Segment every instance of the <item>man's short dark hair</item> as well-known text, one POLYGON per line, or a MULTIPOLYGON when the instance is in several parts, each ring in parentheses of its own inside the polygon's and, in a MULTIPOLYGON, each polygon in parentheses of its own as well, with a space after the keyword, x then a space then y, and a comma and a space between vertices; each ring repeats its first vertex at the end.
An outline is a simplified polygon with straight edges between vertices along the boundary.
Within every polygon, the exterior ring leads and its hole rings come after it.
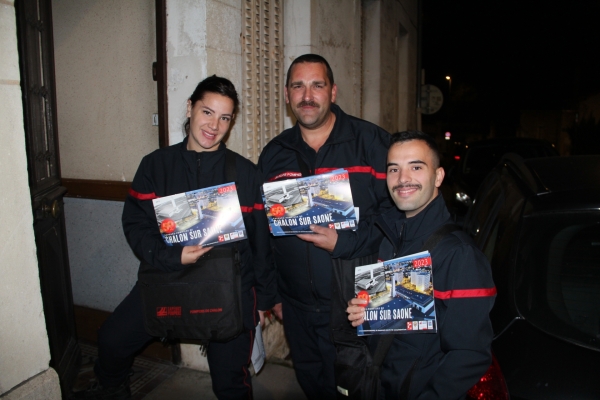
POLYGON ((425 142, 429 148, 433 151, 434 155, 434 160, 436 163, 436 168, 440 167, 441 158, 439 150, 437 144, 433 138, 429 135, 420 131, 412 130, 410 131, 405 131, 393 133, 391 136, 390 147, 395 144, 402 143, 414 140, 420 140, 425 142))
POLYGON ((288 87, 290 79, 291 71, 294 65, 301 63, 318 63, 323 64, 326 68, 326 73, 332 87, 334 83, 333 73, 331 68, 326 59, 319 55, 315 54, 305 54, 296 58, 292 63, 288 69, 287 73, 286 82, 286 87, 288 87))

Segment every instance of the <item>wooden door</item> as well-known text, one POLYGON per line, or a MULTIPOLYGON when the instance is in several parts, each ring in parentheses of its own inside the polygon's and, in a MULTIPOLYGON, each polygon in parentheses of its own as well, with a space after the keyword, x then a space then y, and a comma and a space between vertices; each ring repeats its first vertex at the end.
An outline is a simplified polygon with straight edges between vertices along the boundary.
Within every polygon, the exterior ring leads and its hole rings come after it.
POLYGON ((15 5, 17 17, 17 29, 27 153, 29 182, 34 220, 34 230, 39 268, 41 290, 51 357, 50 365, 59 375, 63 397, 67 398, 78 370, 81 354, 77 343, 63 209, 63 199, 66 189, 61 185, 57 128, 51 4, 48 0, 16 0, 15 5))

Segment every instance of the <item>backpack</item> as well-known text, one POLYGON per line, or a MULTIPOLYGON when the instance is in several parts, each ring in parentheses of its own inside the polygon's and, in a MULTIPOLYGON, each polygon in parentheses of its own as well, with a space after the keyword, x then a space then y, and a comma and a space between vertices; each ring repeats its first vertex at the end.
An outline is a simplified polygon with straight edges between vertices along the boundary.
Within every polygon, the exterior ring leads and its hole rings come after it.
MULTIPOLYGON (((145 328, 148 334, 158 337, 172 339, 192 339, 206 341, 228 341, 242 332, 243 328, 241 290, 241 260, 237 245, 234 243, 231 247, 217 246, 198 259, 196 263, 188 266, 180 271, 166 272, 143 262, 138 273, 138 284, 141 290, 145 328)), ((235 181, 235 153, 226 149, 225 176, 227 182, 235 181)))
MULTIPOLYGON (((335 378, 339 399, 363 400, 378 399, 380 394, 380 368, 393 341, 394 334, 380 335, 373 353, 369 350, 368 337, 364 336, 357 336, 356 330, 348 321, 346 316, 347 300, 354 297, 354 267, 371 264, 377 262, 377 253, 367 256, 349 260, 333 259, 333 273, 332 308, 331 325, 333 341, 336 347, 335 378)), ((461 228, 452 224, 440 226, 426 241, 420 251, 430 250, 430 253, 445 236, 461 228)))

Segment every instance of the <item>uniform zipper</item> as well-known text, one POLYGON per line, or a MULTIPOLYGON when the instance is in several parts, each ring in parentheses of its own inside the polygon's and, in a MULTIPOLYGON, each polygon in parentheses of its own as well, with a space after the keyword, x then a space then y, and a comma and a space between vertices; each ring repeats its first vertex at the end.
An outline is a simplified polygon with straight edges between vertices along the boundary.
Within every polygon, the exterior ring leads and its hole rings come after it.
POLYGON ((317 302, 318 304, 318 297, 315 289, 312 275, 311 271, 310 256, 310 250, 309 246, 312 245, 308 242, 306 242, 307 265, 309 280, 311 288, 311 292, 316 303, 317 302))
POLYGON ((196 180, 196 184, 197 188, 198 188, 202 187, 200 186, 201 182, 200 183, 202 167, 201 166, 202 162, 201 157, 201 152, 196 153, 197 169, 196 174, 197 172, 196 180))
MULTIPOLYGON (((306 261, 308 276, 310 284, 310 290, 314 299, 316 304, 318 304, 318 298, 316 290, 314 285, 313 278, 311 271, 310 254, 310 243, 306 242, 306 261)), ((310 175, 313 175, 315 169, 308 165, 304 156, 302 153, 295 149, 294 150, 298 157, 298 163, 300 162, 300 158, 304 163, 305 167, 307 167, 310 175)), ((301 174, 303 168, 298 164, 301 174)), ((318 312, 321 310, 317 309, 316 311, 318 312)), ((318 158, 318 151, 317 156, 318 158)))
POLYGON ((403 246, 401 246, 404 239, 404 233, 406 224, 404 221, 401 227, 397 244, 394 244, 394 251, 393 258, 396 258, 399 251, 402 247, 403 246))

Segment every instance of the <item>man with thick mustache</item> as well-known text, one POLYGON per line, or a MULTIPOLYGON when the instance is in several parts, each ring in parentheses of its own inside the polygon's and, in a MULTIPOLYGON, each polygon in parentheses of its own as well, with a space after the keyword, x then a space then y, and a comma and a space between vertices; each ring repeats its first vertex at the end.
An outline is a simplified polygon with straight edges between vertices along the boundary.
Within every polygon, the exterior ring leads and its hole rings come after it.
MULTIPOLYGON (((263 150, 258 163, 264 180, 269 182, 322 173, 341 168, 348 169, 354 204, 359 210, 360 222, 357 231, 339 231, 311 225, 312 234, 272 238, 272 245, 278 272, 278 292, 282 301, 273 309, 278 318, 282 319, 298 381, 309 399, 331 399, 336 397, 334 374, 335 347, 331 339, 330 322, 333 259, 353 259, 363 255, 376 254, 382 235, 374 226, 375 217, 392 206, 385 187, 385 162, 390 134, 373 124, 348 115, 335 104, 337 89, 330 66, 320 55, 306 54, 295 59, 288 70, 284 95, 297 121, 296 125, 277 136, 263 150)), ((351 329, 344 313, 347 296, 340 301, 336 318, 351 329)), ((349 268, 353 278, 354 271, 349 268)))
MULTIPOLYGON (((438 329, 436 333, 412 333, 396 335, 382 365, 380 376, 386 399, 462 399, 470 388, 481 378, 491 364, 492 329, 489 314, 494 302, 496 291, 492 278, 490 266, 484 255, 463 231, 454 231, 443 238, 431 251, 435 310, 438 329)), ((385 235, 379 251, 379 259, 387 260, 419 252, 429 237, 441 226, 451 223, 451 217, 438 190, 444 178, 444 170, 440 166, 440 158, 436 143, 430 136, 418 131, 393 133, 387 159, 387 186, 396 206, 377 219, 377 224, 385 235)), ((355 298, 349 301, 347 311, 354 327, 364 322, 364 300, 355 298)), ((381 337, 376 335, 371 338, 370 346, 374 348, 381 337)))

